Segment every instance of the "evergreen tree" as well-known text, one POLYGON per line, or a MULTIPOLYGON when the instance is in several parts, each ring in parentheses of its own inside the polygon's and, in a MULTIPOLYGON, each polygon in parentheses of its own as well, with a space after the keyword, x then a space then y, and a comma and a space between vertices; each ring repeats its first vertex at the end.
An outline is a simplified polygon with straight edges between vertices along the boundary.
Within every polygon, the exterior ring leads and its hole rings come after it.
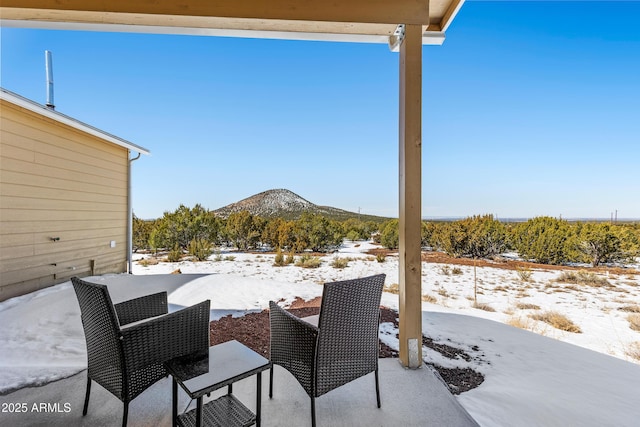
POLYGON ((514 246, 521 257, 541 263, 550 264, 563 264, 570 260, 569 250, 573 237, 573 230, 567 221, 546 216, 544 217, 537 217, 520 224, 514 228, 514 234, 513 238, 514 246))
POLYGON ((607 223, 587 223, 583 224, 578 224, 574 246, 580 256, 580 261, 589 262, 594 268, 602 263, 623 262, 633 258, 633 252, 624 249, 632 247, 624 242, 625 234, 621 228, 607 223))
POLYGON ((134 252, 136 252, 141 249, 149 249, 149 241, 150 235, 154 225, 154 221, 149 221, 138 218, 135 214, 133 214, 132 221, 132 248, 134 252))
POLYGON ((397 249, 399 246, 399 221, 395 218, 384 223, 381 227, 380 239, 380 243, 385 247, 389 249, 397 249))
POLYGON ((293 234, 295 239, 295 251, 300 252, 309 249, 315 252, 327 252, 340 246, 344 238, 343 226, 335 221, 332 221, 321 215, 304 212, 301 216, 295 223, 293 230, 293 234))
POLYGON ((245 210, 245 211, 231 213, 227 219, 226 224, 226 233, 230 241, 241 251, 256 247, 262 234, 262 228, 263 222, 259 218, 255 217, 245 210))

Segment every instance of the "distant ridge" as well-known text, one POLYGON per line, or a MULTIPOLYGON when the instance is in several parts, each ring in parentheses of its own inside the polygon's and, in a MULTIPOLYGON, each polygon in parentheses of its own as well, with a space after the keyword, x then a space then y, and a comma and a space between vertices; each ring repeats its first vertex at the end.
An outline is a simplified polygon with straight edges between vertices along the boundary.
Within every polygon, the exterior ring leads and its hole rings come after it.
POLYGON ((280 217, 284 219, 298 219, 304 212, 308 212, 322 215, 328 218, 341 221, 351 218, 359 218, 364 221, 374 221, 378 222, 386 220, 387 218, 370 215, 365 215, 327 206, 319 206, 286 189, 273 189, 262 192, 215 210, 215 214, 225 218, 235 212, 247 211, 253 215, 268 218, 280 217))

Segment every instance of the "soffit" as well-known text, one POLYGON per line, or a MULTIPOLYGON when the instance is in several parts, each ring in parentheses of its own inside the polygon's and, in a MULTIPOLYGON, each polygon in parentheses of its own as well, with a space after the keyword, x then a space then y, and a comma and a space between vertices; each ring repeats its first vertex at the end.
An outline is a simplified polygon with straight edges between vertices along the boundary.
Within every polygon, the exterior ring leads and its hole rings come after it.
POLYGON ((340 1, 270 0, 203 1, 199 0, 130 0, 125 2, 96 0, 3 0, 0 14, 3 26, 15 26, 45 28, 60 28, 111 31, 154 32, 212 35, 223 35, 252 37, 306 39, 313 38, 344 41, 387 42, 399 23, 422 25, 424 36, 437 35, 444 32, 465 0, 344 0, 340 1))

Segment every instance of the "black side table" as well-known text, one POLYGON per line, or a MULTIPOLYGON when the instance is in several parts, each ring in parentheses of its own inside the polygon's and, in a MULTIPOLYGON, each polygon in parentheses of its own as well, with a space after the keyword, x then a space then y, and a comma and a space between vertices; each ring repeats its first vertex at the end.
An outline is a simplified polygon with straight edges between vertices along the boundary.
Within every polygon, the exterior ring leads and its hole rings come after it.
POLYGON ((269 369, 271 365, 267 359, 237 341, 233 340, 212 347, 199 353, 174 359, 166 363, 166 367, 173 378, 173 424, 185 427, 218 426, 222 427, 249 426, 253 425, 260 426, 261 404, 261 379, 262 371, 269 369), (232 383, 247 378, 257 373, 257 391, 256 414, 254 414, 232 394, 232 383), (177 383, 193 399, 197 399, 197 408, 178 416, 177 383), (225 386, 228 386, 228 393, 203 405, 203 396, 225 386))

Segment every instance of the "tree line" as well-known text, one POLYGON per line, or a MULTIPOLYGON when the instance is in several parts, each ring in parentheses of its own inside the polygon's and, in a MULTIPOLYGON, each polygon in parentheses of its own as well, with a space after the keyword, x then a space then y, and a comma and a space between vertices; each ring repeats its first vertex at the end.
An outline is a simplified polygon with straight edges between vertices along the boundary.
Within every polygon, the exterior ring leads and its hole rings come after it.
MULTIPOLYGON (((263 218, 244 211, 230 214, 227 218, 222 218, 198 204, 191 208, 182 205, 173 212, 165 212, 162 218, 151 220, 133 219, 133 250, 170 251, 177 257, 186 252, 199 259, 205 259, 212 254, 214 247, 235 247, 242 251, 266 248, 274 250, 299 253, 304 251, 329 252, 338 248, 345 240, 373 240, 390 249, 398 249, 399 237, 398 219, 392 219, 384 222, 364 221, 353 218, 342 221, 329 219, 319 214, 305 213, 298 219, 263 218)), ((572 222, 551 217, 537 217, 521 223, 504 223, 489 215, 478 215, 455 221, 422 221, 421 244, 426 249, 441 251, 455 257, 490 258, 512 251, 524 259, 547 264, 589 263, 593 266, 609 263, 628 263, 640 255, 640 223, 612 224, 604 222, 572 222)))
MULTIPOLYGON (((640 224, 612 224, 605 222, 574 222, 546 216, 536 217, 520 223, 504 223, 496 219, 491 215, 479 215, 452 222, 423 222, 421 237, 423 246, 446 253, 455 257, 484 258, 494 258, 506 252, 515 252, 523 259, 545 264, 565 265, 572 263, 587 263, 593 266, 610 263, 626 264, 640 256, 640 224)), ((381 243, 389 248, 396 241, 386 242, 384 237, 393 234, 384 228, 381 237, 381 243)))
POLYGON ((348 219, 344 221, 336 221, 317 214, 304 212, 298 220, 288 220, 281 218, 264 218, 253 215, 246 211, 232 213, 226 218, 222 218, 198 204, 192 208, 182 205, 173 212, 165 212, 162 218, 151 220, 143 220, 133 216, 133 251, 144 249, 156 252, 160 250, 171 250, 188 252, 194 255, 195 249, 219 246, 235 247, 242 251, 252 250, 267 247, 271 249, 298 253, 308 250, 315 252, 329 252, 338 248, 345 239, 356 240, 367 240, 378 230, 379 224, 372 221, 360 221, 356 219, 348 219))

